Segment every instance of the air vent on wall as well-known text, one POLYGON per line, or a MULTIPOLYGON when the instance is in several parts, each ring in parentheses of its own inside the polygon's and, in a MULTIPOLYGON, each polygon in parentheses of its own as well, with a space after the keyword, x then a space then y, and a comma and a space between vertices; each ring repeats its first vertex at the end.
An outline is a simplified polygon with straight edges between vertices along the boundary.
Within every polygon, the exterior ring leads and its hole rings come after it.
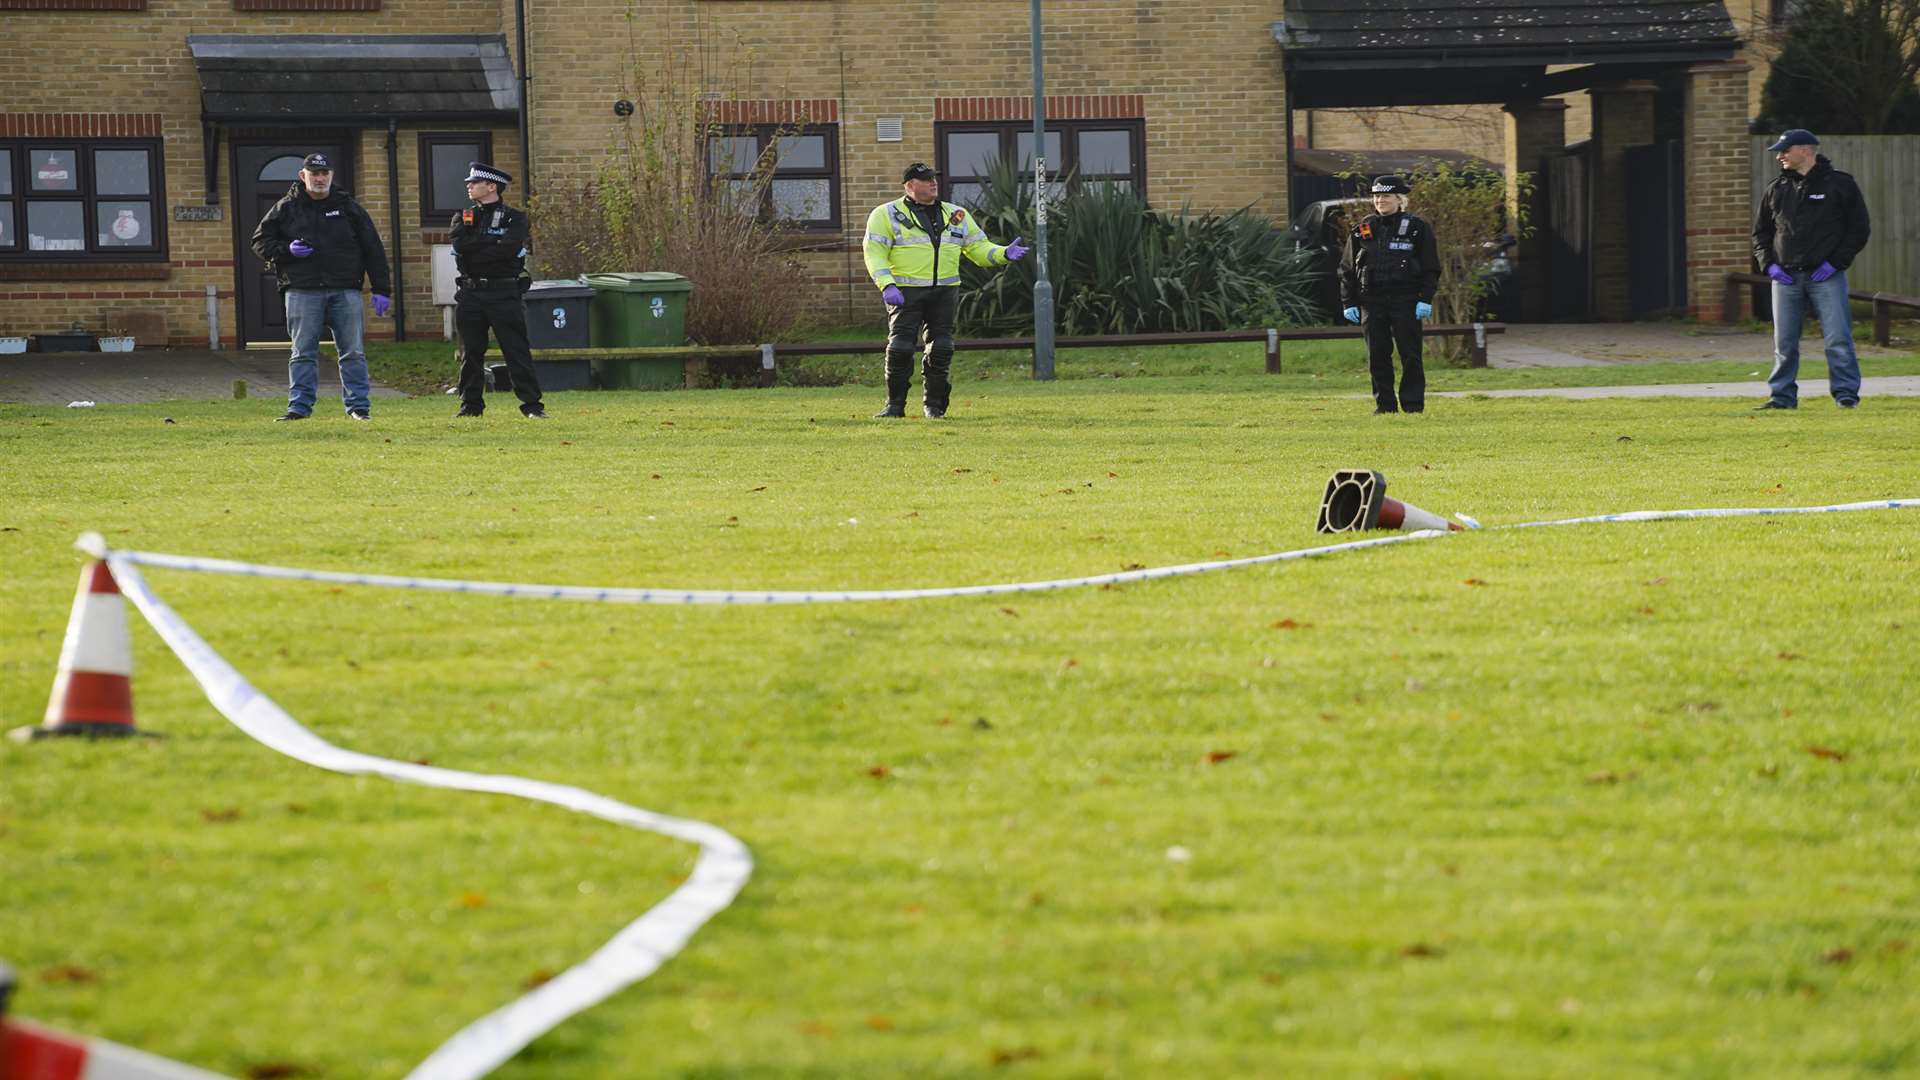
POLYGON ((902 118, 880 118, 876 120, 876 140, 882 142, 898 142, 903 141, 903 123, 902 118))

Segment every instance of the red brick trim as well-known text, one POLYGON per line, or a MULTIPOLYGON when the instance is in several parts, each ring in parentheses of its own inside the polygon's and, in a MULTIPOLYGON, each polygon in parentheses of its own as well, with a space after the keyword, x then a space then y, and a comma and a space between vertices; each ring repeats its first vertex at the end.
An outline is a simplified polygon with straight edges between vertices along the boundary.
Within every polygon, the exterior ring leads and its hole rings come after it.
MULTIPOLYGON (((0 113, 0 137, 158 137, 162 135, 162 115, 156 113, 138 114, 90 113, 0 113)), ((0 0, 1 6, 8 0, 0 0)))
POLYGON ((0 0, 0 11, 34 11, 57 12, 86 11, 144 11, 147 7, 147 0, 0 0))
MULTIPOLYGON (((122 264, 96 263, 0 263, 0 281, 54 281, 163 280, 170 277, 172 268, 164 263, 122 264)), ((0 300, 25 298, 33 294, 0 293, 0 300)), ((66 294, 43 294, 39 298, 66 298, 66 294)))
POLYGON ((703 122, 725 124, 836 123, 840 120, 837 99, 805 99, 779 100, 761 99, 757 100, 727 100, 702 102, 703 122))
MULTIPOLYGON (((1144 95, 1066 95, 1045 97, 1045 109, 1047 118, 1061 120, 1090 119, 1144 119, 1144 95)), ((1032 120, 1032 98, 1027 97, 988 97, 936 98, 934 102, 935 120, 940 122, 1032 120)))
POLYGON ((381 11, 381 0, 233 0, 233 10, 247 12, 330 12, 353 11, 381 11))

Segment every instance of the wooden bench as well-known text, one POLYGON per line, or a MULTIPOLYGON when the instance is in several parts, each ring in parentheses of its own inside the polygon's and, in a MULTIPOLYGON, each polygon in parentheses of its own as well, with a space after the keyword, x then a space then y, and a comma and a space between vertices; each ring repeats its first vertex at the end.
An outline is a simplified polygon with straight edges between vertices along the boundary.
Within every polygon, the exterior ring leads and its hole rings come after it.
MULTIPOLYGON (((633 347, 531 350, 536 362, 678 360, 682 363, 682 384, 691 390, 700 386, 711 362, 758 362, 762 385, 771 385, 779 356, 857 355, 879 353, 881 346, 878 336, 874 341, 723 346, 633 347)), ((1263 342, 1266 347, 1266 373, 1281 373, 1283 343, 1316 340, 1361 340, 1363 331, 1357 325, 1338 326, 1058 337, 1055 348, 1119 347, 1229 342, 1263 342)), ((1456 336, 1468 338, 1472 367, 1487 367, 1487 338, 1505 331, 1504 323, 1430 324, 1423 329, 1426 336, 1456 336)), ((1032 349, 1034 338, 956 339, 956 351, 1032 349)), ((493 363, 498 350, 489 350, 488 361, 493 363)))

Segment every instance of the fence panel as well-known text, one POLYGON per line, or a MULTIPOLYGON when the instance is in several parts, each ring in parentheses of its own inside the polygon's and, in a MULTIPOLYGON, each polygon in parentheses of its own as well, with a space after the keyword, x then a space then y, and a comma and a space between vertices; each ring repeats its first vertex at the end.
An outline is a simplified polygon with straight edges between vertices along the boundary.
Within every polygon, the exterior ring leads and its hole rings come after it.
MULTIPOLYGON (((1920 135, 1822 135, 1817 151, 1830 159, 1836 169, 1851 174, 1859 184, 1868 205, 1872 229, 1871 239, 1848 272, 1849 287, 1856 290, 1879 291, 1909 296, 1920 295, 1920 190, 1916 190, 1914 178, 1920 176, 1920 135)), ((1780 170, 1775 157, 1764 149, 1773 139, 1773 135, 1752 137, 1753 209, 1757 211, 1759 198, 1780 170)))

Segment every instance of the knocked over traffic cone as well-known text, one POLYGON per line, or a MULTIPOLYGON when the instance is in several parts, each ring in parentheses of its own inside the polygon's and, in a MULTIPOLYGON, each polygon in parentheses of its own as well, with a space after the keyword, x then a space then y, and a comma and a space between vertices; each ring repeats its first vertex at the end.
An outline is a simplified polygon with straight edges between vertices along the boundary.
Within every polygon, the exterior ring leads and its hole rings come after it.
POLYGON ((135 730, 131 691, 131 644, 124 599, 105 560, 95 560, 83 569, 58 664, 55 682, 44 722, 38 726, 22 727, 10 733, 17 742, 55 736, 113 737, 146 734, 135 730))
POLYGON ((1463 531, 1463 526, 1416 507, 1385 496, 1387 480, 1380 472, 1371 470, 1340 470, 1328 482, 1320 509, 1316 530, 1322 533, 1331 533, 1380 529, 1463 531))

